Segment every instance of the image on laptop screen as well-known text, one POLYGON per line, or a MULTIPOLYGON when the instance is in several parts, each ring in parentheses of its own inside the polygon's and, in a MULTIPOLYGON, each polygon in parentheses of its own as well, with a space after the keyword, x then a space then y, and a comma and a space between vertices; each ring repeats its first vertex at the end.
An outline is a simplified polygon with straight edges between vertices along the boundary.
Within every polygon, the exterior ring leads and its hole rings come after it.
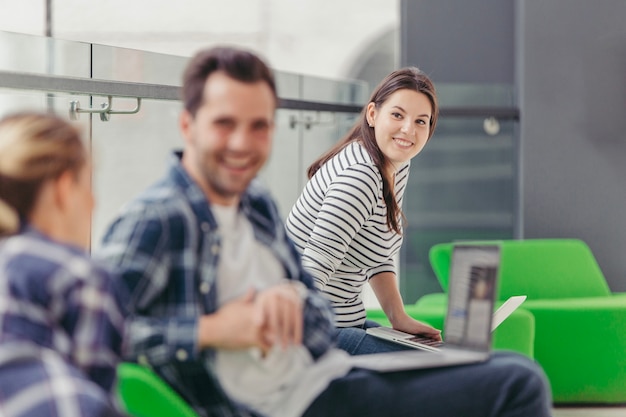
POLYGON ((451 262, 448 317, 445 322, 445 333, 447 343, 477 349, 486 349, 490 346, 491 338, 491 323, 496 287, 499 262, 499 247, 495 245, 456 245, 452 254, 453 258, 451 262))

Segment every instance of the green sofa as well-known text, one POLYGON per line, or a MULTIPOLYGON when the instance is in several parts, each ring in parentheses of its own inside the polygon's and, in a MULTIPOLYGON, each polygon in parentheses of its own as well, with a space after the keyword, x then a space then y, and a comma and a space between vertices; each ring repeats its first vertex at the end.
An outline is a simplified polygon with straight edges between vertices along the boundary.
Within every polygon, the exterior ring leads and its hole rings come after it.
MULTIPOLYGON (((497 241, 501 246, 501 261, 498 300, 504 300, 510 296, 526 294, 528 298, 521 308, 531 313, 535 320, 534 354, 536 359, 546 372, 551 384, 555 403, 608 403, 613 404, 626 402, 626 294, 611 292, 591 250, 584 242, 574 239, 530 239, 526 240, 505 240, 497 241)), ((447 290, 451 254, 454 243, 442 243, 432 247, 429 253, 431 265, 443 289, 447 290)), ((445 294, 433 294, 422 297, 416 307, 430 308, 434 305, 444 305, 445 294)))

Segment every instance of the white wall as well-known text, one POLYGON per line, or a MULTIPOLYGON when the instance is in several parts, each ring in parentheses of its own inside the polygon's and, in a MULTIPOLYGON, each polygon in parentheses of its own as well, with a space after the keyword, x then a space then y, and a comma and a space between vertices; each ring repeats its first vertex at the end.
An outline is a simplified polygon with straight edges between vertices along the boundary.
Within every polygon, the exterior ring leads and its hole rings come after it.
MULTIPOLYGON (((211 1, 183 0, 107 0, 98 2, 81 0, 52 0, 52 31, 55 38, 102 44, 183 56, 190 56, 201 47, 221 43, 235 44, 253 49, 268 59, 273 68, 283 71, 333 78, 345 77, 352 64, 368 45, 381 34, 399 26, 399 0, 233 0, 211 1)), ((0 0, 0 30, 43 35, 45 30, 45 0, 0 0)))

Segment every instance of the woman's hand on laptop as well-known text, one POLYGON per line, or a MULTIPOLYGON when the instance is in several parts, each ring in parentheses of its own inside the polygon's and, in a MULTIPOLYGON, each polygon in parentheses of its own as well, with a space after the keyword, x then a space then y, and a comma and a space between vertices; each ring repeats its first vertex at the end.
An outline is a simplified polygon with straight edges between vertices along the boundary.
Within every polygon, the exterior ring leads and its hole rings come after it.
POLYGON ((394 329, 407 333, 411 334, 420 335, 438 341, 442 341, 441 332, 440 330, 420 321, 414 319, 408 315, 404 315, 404 316, 397 319, 392 324, 394 329))

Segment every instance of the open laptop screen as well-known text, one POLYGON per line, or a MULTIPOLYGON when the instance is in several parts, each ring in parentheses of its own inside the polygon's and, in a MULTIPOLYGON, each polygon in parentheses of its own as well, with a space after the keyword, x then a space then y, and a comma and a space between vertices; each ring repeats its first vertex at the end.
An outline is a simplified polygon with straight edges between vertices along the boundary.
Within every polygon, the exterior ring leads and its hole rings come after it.
POLYGON ((491 324, 497 281, 500 257, 500 249, 498 245, 470 245, 460 244, 454 246, 452 257, 449 285, 449 303, 445 327, 446 342, 448 346, 457 346, 467 349, 488 350, 491 342, 491 324))

